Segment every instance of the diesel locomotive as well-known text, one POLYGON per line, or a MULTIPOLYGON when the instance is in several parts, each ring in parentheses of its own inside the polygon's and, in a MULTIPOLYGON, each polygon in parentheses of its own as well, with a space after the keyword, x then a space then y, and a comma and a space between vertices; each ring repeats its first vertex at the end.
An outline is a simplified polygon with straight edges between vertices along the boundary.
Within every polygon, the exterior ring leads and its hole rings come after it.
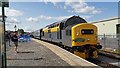
POLYGON ((52 42, 54 42, 60 44, 64 47, 68 48, 69 49, 76 55, 80 57, 85 59, 90 58, 97 58, 98 56, 98 50, 102 48, 103 47, 99 44, 101 43, 98 43, 98 39, 97 34, 98 36, 97 27, 95 25, 88 23, 82 18, 78 16, 72 16, 72 17, 65 19, 61 21, 56 22, 52 24, 48 25, 45 27, 33 32, 33 36, 36 38, 49 41, 52 42))

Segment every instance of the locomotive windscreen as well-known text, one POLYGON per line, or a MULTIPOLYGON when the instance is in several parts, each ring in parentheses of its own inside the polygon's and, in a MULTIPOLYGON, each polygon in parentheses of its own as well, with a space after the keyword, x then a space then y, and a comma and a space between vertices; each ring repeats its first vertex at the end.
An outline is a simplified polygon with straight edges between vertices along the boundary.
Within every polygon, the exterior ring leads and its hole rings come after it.
POLYGON ((93 29, 82 29, 81 33, 84 34, 93 34, 94 33, 93 29))
POLYGON ((65 22, 65 26, 77 24, 82 23, 87 23, 85 20, 79 17, 75 17, 68 19, 66 23, 65 22))

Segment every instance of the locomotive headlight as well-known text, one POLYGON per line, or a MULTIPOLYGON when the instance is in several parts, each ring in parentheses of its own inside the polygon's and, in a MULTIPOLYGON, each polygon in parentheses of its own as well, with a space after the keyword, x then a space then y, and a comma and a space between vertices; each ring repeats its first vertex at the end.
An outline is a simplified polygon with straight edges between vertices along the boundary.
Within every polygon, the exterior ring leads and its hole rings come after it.
POLYGON ((97 36, 96 35, 95 40, 97 40, 97 36))
POLYGON ((97 38, 94 39, 97 40, 97 38))
POLYGON ((84 33, 84 31, 81 32, 84 33))
POLYGON ((78 31, 77 34, 78 35, 79 35, 78 31))
POLYGON ((88 38, 87 40, 89 41, 91 39, 88 38))

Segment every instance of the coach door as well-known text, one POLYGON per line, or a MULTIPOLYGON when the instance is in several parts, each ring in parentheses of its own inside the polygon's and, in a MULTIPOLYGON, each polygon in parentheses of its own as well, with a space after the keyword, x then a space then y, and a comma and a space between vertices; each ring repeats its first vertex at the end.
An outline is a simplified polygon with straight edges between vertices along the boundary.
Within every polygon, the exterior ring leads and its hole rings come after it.
POLYGON ((61 30, 57 29, 58 32, 57 33, 57 39, 62 39, 62 23, 60 23, 60 29, 61 30))
POLYGON ((40 29, 40 34, 39 32, 40 36, 40 40, 42 36, 42 29, 40 29))
POLYGON ((118 24, 116 25, 117 29, 116 32, 117 30, 117 35, 119 35, 120 37, 120 24, 118 24))

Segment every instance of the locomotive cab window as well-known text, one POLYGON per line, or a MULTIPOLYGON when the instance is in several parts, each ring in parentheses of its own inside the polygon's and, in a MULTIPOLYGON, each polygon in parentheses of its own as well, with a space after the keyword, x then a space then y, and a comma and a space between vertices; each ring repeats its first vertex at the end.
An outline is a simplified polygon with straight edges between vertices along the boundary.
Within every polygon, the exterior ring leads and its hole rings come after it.
POLYGON ((82 29, 81 32, 83 34, 94 34, 94 30, 92 29, 82 29))
POLYGON ((66 30, 66 36, 71 36, 71 30, 66 30))

